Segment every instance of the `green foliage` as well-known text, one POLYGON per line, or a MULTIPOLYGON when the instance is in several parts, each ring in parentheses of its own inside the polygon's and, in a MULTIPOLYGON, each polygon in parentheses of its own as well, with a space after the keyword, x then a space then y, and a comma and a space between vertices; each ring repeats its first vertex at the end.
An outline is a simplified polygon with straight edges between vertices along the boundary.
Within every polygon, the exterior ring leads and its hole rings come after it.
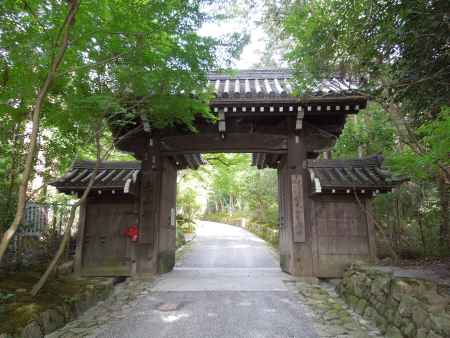
POLYGON ((347 76, 357 79, 363 78, 366 84, 363 89, 376 95, 387 88, 397 101, 408 101, 408 106, 418 110, 428 110, 449 102, 450 57, 448 39, 448 29, 450 5, 449 1, 381 1, 361 0, 352 2, 337 0, 328 1, 314 0, 305 2, 296 2, 292 4, 290 13, 285 22, 285 28, 291 39, 292 49, 287 56, 293 63, 298 73, 298 80, 305 86, 311 88, 319 81, 332 75, 347 76))
POLYGON ((425 254, 424 247, 432 255, 438 236, 442 245, 450 248, 448 208, 448 193, 450 178, 448 152, 450 148, 449 139, 450 66, 449 22, 450 2, 441 0, 431 1, 370 1, 313 0, 282 2, 282 34, 291 47, 286 56, 295 70, 299 92, 308 93, 316 88, 318 84, 333 77, 349 79, 359 83, 359 92, 368 96, 379 105, 372 104, 355 119, 349 120, 334 150, 334 156, 346 158, 381 153, 386 157, 386 164, 396 173, 409 177, 410 182, 395 193, 378 197, 375 202, 377 219, 383 226, 398 250, 405 250, 407 242, 412 247, 421 247, 420 252, 425 254))
POLYGON ((251 165, 251 156, 248 154, 213 154, 205 156, 209 164, 203 169, 203 177, 210 177, 206 185, 209 189, 208 204, 205 217, 210 220, 221 221, 231 224, 239 224, 241 218, 246 218, 265 226, 275 228, 278 226, 278 210, 277 173, 273 170, 259 170, 251 165))
POLYGON ((428 151, 421 155, 414 152, 406 145, 400 143, 393 124, 387 113, 377 104, 370 104, 368 108, 360 113, 357 117, 349 119, 333 150, 333 156, 340 158, 355 158, 359 155, 366 156, 381 152, 386 158, 386 163, 395 174, 408 177, 409 181, 393 192, 376 197, 373 202, 376 220, 388 235, 387 239, 379 236, 380 248, 379 253, 382 257, 388 254, 384 247, 391 244, 402 257, 412 258, 422 256, 439 254, 439 226, 442 222, 440 214, 439 199, 434 181, 437 170, 438 161, 448 164, 449 134, 450 130, 448 112, 448 108, 444 108, 437 119, 424 123, 418 130, 423 140, 428 140, 426 144, 428 151))
MULTIPOLYGON (((133 124, 143 116, 147 117, 153 127, 177 126, 184 125, 191 129, 194 115, 201 114, 208 118, 210 93, 204 91, 207 71, 218 67, 215 58, 220 49, 221 59, 228 60, 241 50, 245 40, 244 36, 235 35, 222 40, 201 36, 197 32, 207 18, 202 9, 205 1, 100 0, 96 1, 81 1, 74 23, 70 29, 68 49, 43 106, 40 124, 38 168, 44 168, 38 174, 44 178, 44 183, 65 171, 75 158, 94 158, 92 126, 101 118, 114 130, 133 124)), ((61 28, 68 9, 66 2, 46 0, 0 1, 0 215, 2 225, 9 222, 9 213, 14 207, 25 147, 31 108, 61 41, 61 28)), ((104 143, 112 145, 110 133, 104 128, 104 143)), ((42 189, 44 199, 46 190, 42 189)))
POLYGON ((273 228, 278 228, 278 191, 277 172, 271 169, 259 170, 253 167, 252 170, 248 170, 244 186, 244 190, 243 197, 246 202, 246 207, 249 211, 252 220, 258 224, 273 228))
POLYGON ((233 213, 236 209, 242 209, 243 191, 247 173, 250 165, 250 158, 248 154, 213 154, 205 156, 206 159, 210 165, 206 169, 211 177, 211 181, 209 185, 210 191, 208 202, 210 208, 220 212, 227 210, 229 213, 233 213))
POLYGON ((178 191, 177 198, 177 226, 185 233, 190 233, 194 232, 195 226, 195 219, 200 215, 201 207, 197 200, 197 193, 192 187, 188 187, 182 191, 178 191))
POLYGON ((268 169, 260 170, 251 166, 251 154, 207 154, 203 157, 209 162, 195 171, 188 170, 182 171, 177 200, 177 205, 179 212, 179 223, 183 229, 183 223, 189 223, 192 218, 192 210, 196 210, 195 216, 206 220, 240 226, 242 219, 246 219, 247 223, 254 226, 253 230, 258 229, 258 234, 270 241, 274 240, 273 230, 278 228, 278 184, 276 171, 268 169), (199 214, 200 209, 198 203, 200 196, 200 191, 207 191, 207 203, 204 215, 199 214))
POLYGON ((433 186, 428 182, 422 182, 419 184, 405 184, 391 193, 381 195, 375 198, 373 202, 374 213, 378 222, 385 228, 388 238, 383 238, 379 235, 380 248, 378 253, 381 258, 389 254, 383 247, 390 244, 400 256, 404 258, 416 258, 422 256, 433 256, 441 254, 439 246, 439 233, 440 213, 437 193, 433 186))
POLYGON ((14 301, 15 297, 16 297, 15 293, 11 293, 5 292, 7 293, 1 292, 0 293, 0 304, 6 304, 6 303, 14 301))
POLYGON ((184 233, 185 233, 182 228, 177 227, 176 230, 176 247, 178 248, 186 244, 186 241, 184 233))
POLYGON ((438 171, 442 168, 450 168, 450 162, 449 152, 450 146, 450 107, 445 106, 434 120, 424 122, 417 130, 417 134, 420 136, 425 152, 418 154, 407 147, 403 152, 397 154, 391 159, 390 164, 395 170, 405 175, 409 175, 416 180, 424 181, 431 180, 436 177, 438 171))
POLYGON ((354 158, 360 155, 366 156, 374 154, 389 154, 394 151, 396 144, 396 135, 395 128, 386 112, 377 103, 370 103, 367 109, 363 110, 357 115, 352 116, 348 118, 342 133, 338 139, 333 151, 333 156, 340 158, 354 158))

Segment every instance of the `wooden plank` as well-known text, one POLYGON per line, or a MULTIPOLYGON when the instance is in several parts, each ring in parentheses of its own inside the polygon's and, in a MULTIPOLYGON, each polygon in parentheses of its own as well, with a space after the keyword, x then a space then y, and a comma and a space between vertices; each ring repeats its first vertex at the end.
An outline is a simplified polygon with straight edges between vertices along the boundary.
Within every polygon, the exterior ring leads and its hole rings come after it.
POLYGON ((369 249, 367 243, 367 237, 349 236, 350 237, 342 236, 320 236, 318 241, 319 251, 321 255, 358 255, 369 256, 369 249))
POLYGON ((340 277, 346 265, 357 260, 368 260, 372 255, 372 251, 368 226, 363 212, 358 206, 354 198, 335 195, 314 200, 316 206, 314 211, 316 232, 316 239, 318 259, 317 277, 340 277))
POLYGON ((362 218, 366 221, 367 227, 368 243, 370 255, 370 259, 371 263, 376 263, 377 258, 376 249, 375 235, 376 233, 374 223, 374 221, 372 217, 373 213, 371 201, 368 199, 366 199, 365 202, 362 202, 365 207, 365 213, 362 218))
POLYGON ((122 235, 123 229, 137 223, 137 214, 134 212, 134 203, 122 203, 118 198, 116 201, 109 203, 90 203, 86 209, 86 229, 84 233, 83 256, 82 260, 81 275, 95 275, 99 276, 106 275, 127 275, 131 273, 131 258, 127 254, 127 248, 129 239, 122 235))
POLYGON ((294 242, 305 242, 306 238, 305 227, 304 202, 303 191, 302 174, 297 174, 295 175, 291 175, 292 195, 293 231, 294 238, 294 242))
POLYGON ((282 153, 287 151, 287 136, 283 135, 256 133, 226 133, 224 139, 217 133, 215 134, 195 134, 163 137, 161 140, 161 150, 162 154, 192 153, 225 152, 270 152, 280 152, 282 153))
POLYGON ((335 254, 331 255, 319 255, 319 269, 316 277, 325 278, 336 278, 341 277, 346 267, 347 268, 349 264, 355 262, 355 260, 362 261, 368 261, 370 257, 362 255, 356 255, 358 256, 348 254, 346 255, 338 255, 335 254))
POLYGON ((317 217, 318 213, 318 209, 317 211, 318 204, 315 200, 311 200, 311 211, 312 209, 311 218, 311 245, 313 269, 313 274, 314 276, 318 276, 320 267, 319 265, 318 232, 318 221, 317 217))

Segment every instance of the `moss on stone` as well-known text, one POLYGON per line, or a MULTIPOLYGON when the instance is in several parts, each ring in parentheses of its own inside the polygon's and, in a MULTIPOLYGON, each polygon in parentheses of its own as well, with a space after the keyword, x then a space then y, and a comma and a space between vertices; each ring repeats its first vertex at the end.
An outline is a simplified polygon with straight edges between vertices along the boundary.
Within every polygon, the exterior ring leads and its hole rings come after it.
POLYGON ((95 279, 75 279, 68 277, 53 276, 36 297, 32 297, 30 293, 31 288, 39 279, 42 273, 39 269, 27 271, 10 273, 2 273, 0 276, 0 294, 15 294, 13 301, 0 299, 0 316, 3 318, 0 321, 0 333, 6 333, 15 336, 19 335, 24 327, 33 320, 37 320, 43 312, 49 309, 54 309, 58 307, 70 305, 71 301, 76 300, 78 296, 86 291, 89 285, 94 283, 95 279))

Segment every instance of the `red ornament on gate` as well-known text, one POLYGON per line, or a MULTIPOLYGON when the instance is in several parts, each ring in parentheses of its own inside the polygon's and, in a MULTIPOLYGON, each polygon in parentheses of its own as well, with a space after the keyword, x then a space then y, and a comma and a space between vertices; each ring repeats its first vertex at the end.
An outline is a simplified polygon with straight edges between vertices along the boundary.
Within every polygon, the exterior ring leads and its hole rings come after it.
POLYGON ((137 242, 138 238, 138 228, 136 224, 134 224, 129 227, 125 228, 123 231, 123 235, 128 237, 130 238, 132 242, 137 242))

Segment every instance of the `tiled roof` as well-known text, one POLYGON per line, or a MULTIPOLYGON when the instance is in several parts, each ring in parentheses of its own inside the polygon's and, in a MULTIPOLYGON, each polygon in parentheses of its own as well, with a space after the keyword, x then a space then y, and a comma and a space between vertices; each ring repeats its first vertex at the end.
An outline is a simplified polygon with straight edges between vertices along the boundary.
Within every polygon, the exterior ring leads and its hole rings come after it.
MULTIPOLYGON (((208 76, 209 83, 215 94, 217 99, 228 99, 232 98, 237 99, 262 98, 297 98, 293 96, 294 86, 292 71, 285 69, 279 69, 277 70, 243 70, 228 74, 218 73, 210 73, 208 76)), ((357 88, 356 84, 343 79, 334 78, 325 81, 313 91, 312 96, 333 96, 352 95, 357 88)))
POLYGON ((395 178, 390 172, 382 168, 383 159, 380 155, 368 158, 355 160, 307 160, 306 167, 309 172, 314 193, 349 193, 355 191, 359 193, 366 193, 370 192, 374 194, 389 191, 404 180, 395 178))
MULTIPOLYGON (((92 190, 108 190, 123 191, 127 192, 132 184, 136 183, 141 169, 141 162, 137 161, 105 161, 101 163, 96 175, 92 190)), ((69 193, 84 191, 87 186, 96 166, 96 161, 76 161, 65 175, 60 178, 53 181, 50 184, 56 187, 60 192, 69 193)), ((196 169, 201 165, 206 163, 200 154, 185 154, 183 155, 175 155, 171 157, 172 160, 177 169, 185 169, 187 168, 196 169)))
MULTIPOLYGON (((141 168, 141 163, 137 161, 127 161, 123 162, 113 161, 102 162, 96 174, 92 190, 124 190, 127 182, 134 182, 136 181, 141 168)), ((50 183, 54 186, 61 192, 72 192, 83 191, 88 184, 90 179, 94 173, 96 162, 94 161, 76 161, 68 172, 62 177, 50 183)))

